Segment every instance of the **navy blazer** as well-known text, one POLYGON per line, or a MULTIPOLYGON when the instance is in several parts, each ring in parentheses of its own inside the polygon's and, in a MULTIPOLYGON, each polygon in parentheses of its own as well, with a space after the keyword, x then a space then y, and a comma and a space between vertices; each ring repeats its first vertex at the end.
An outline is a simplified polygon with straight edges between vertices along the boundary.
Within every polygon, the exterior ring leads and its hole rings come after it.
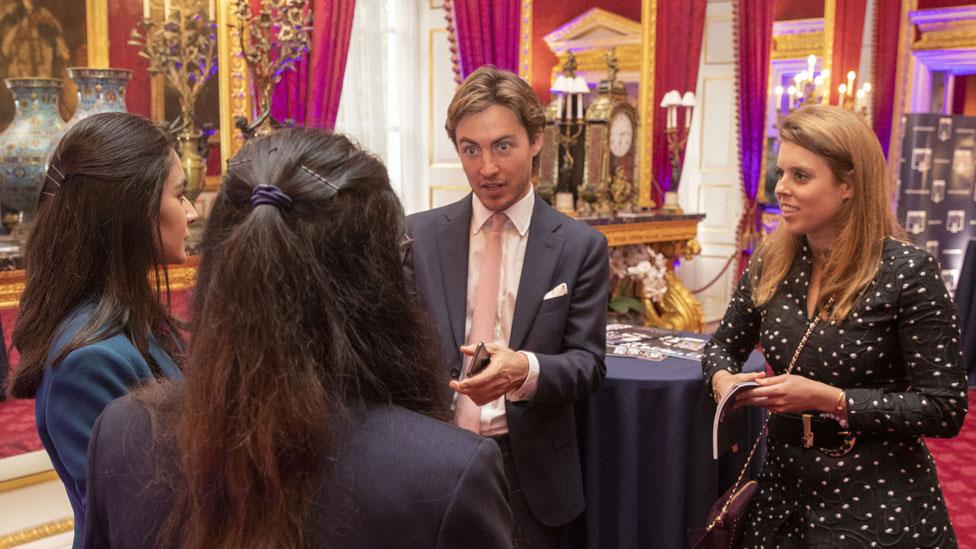
MULTIPOLYGON (((314 547, 347 548, 448 548, 462 547, 511 548, 512 518, 507 501, 507 490, 500 451, 495 443, 438 420, 396 406, 376 405, 357 417, 337 440, 335 456, 322 456, 334 465, 314 505, 320 511, 306 531, 314 547)), ((93 432, 88 461, 89 483, 85 548, 153 548, 171 505, 169 488, 179 459, 174 448, 154 448, 149 413, 129 395, 111 404, 100 417, 93 432)), ((179 384, 175 384, 171 395, 178 395, 179 384)))
MULTIPOLYGON (((51 367, 51 363, 85 325, 94 310, 94 305, 85 305, 67 316, 61 325, 48 353, 47 361, 35 398, 35 419, 40 439, 65 487, 74 515, 74 547, 79 547, 84 528, 86 483, 85 478, 87 448, 92 428, 98 416, 109 402, 127 393, 133 388, 155 377, 148 364, 129 339, 121 334, 72 350, 56 367, 51 367)), ((151 337, 149 352, 167 378, 179 378, 182 374, 169 355, 151 337)))
MULTIPOLYGON (((510 349, 534 352, 541 366, 536 394, 528 401, 506 403, 506 415, 515 468, 529 506, 539 521, 549 526, 562 526, 577 517, 584 509, 583 485, 576 432, 574 403, 583 400, 596 390, 606 375, 605 356, 606 315, 609 293, 609 268, 608 249, 605 237, 588 225, 561 214, 537 197, 534 204, 509 343, 510 349), (543 300, 544 295, 562 282, 569 288, 565 296, 543 300)), ((472 198, 470 194, 457 203, 409 216, 406 221, 413 241, 411 255, 413 275, 419 292, 425 302, 439 334, 440 350, 445 367, 445 390, 449 374, 456 378, 461 366, 466 313, 468 256, 472 198)))

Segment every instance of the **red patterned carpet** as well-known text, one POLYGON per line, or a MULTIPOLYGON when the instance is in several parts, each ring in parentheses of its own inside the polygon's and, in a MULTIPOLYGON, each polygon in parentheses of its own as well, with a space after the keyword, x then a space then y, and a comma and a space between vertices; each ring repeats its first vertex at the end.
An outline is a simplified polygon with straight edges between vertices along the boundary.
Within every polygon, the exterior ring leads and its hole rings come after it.
MULTIPOLYGON (((927 444, 935 458, 943 492, 961 548, 976 548, 976 458, 976 389, 969 389, 970 410, 961 433, 953 439, 927 439, 927 444)), ((0 402, 0 458, 41 449, 41 444, 35 429, 32 399, 0 402)))
POLYGON ((42 448, 35 426, 34 415, 34 400, 14 400, 0 402, 0 458, 38 450, 42 448))
POLYGON ((936 461, 940 482, 953 525, 961 548, 976 548, 976 458, 976 402, 976 389, 969 388, 969 411, 963 428, 959 435, 952 439, 927 439, 926 442, 936 461))

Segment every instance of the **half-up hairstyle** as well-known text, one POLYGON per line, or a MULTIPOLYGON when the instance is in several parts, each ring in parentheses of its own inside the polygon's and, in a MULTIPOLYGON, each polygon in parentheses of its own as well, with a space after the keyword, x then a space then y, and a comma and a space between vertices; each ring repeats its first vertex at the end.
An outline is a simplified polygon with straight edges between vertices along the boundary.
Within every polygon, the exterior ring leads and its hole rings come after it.
MULTIPOLYGON (((808 150, 824 159, 838 183, 847 183, 853 192, 833 221, 840 230, 828 254, 823 270, 817 309, 833 297, 834 304, 830 312, 830 319, 841 321, 849 314, 858 296, 876 275, 886 238, 903 236, 892 208, 893 185, 886 172, 885 160, 877 137, 860 115, 832 106, 813 105, 799 108, 784 119, 780 128, 780 139, 808 150)), ((801 237, 792 235, 781 225, 766 238, 756 254, 762 268, 751 270, 754 301, 758 307, 769 301, 787 274, 801 244, 801 237)))
POLYGON ((168 274, 157 243, 162 242, 158 223, 162 190, 172 167, 172 147, 166 136, 146 118, 126 113, 107 113, 90 116, 76 123, 62 138, 52 156, 35 221, 25 248, 26 281, 11 345, 20 351, 20 362, 10 381, 10 394, 17 398, 33 398, 39 385, 51 345, 61 322, 78 306, 89 303, 95 306, 93 314, 69 344, 52 360, 53 368, 74 349, 123 333, 138 350, 158 378, 163 374, 149 352, 150 333, 156 333, 158 343, 179 363, 180 335, 168 310, 169 297, 168 274))
MULTIPOLYGON (((407 284, 400 257, 405 231, 403 211, 382 163, 341 136, 305 129, 291 129, 249 143, 230 163, 206 229, 194 306, 194 337, 190 347, 182 400, 176 406, 175 433, 155 433, 157 445, 171 436, 180 454, 172 511, 160 542, 189 548, 252 547, 312 547, 310 524, 336 437, 347 420, 373 404, 394 404, 442 419, 446 416, 446 397, 423 310, 407 284)), ((155 403, 157 417, 167 406, 155 403)))

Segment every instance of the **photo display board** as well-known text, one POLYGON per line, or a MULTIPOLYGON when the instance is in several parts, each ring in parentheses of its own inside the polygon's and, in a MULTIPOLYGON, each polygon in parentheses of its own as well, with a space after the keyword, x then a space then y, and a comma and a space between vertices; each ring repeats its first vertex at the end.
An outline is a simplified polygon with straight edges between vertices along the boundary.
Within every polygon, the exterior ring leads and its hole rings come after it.
POLYGON ((898 218, 912 241, 929 251, 940 263, 944 279, 951 292, 956 288, 968 241, 976 235, 976 117, 925 113, 914 113, 905 115, 905 131, 897 183, 898 207, 898 218))

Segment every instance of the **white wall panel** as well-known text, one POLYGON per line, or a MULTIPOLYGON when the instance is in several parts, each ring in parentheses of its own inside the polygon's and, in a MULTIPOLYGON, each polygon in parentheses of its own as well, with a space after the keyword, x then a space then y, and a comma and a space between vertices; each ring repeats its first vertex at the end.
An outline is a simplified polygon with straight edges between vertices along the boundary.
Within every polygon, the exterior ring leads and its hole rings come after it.
POLYGON ((447 204, 465 196, 468 186, 455 150, 444 129, 447 109, 456 89, 446 26, 442 1, 418 2, 421 12, 420 19, 425 28, 420 34, 421 42, 420 46, 423 89, 420 101, 424 123, 421 135, 416 136, 423 143, 424 159, 422 169, 423 201, 414 211, 447 204))
POLYGON ((735 84, 732 76, 702 77, 701 107, 707 118, 708 130, 700 133, 700 169, 704 172, 726 172, 735 167, 735 121, 734 110, 735 84))
POLYGON ((704 64, 727 64, 734 63, 735 52, 734 48, 732 18, 728 15, 718 15, 705 18, 705 40, 703 46, 705 51, 704 64))
MULTIPOLYGON (((727 1, 709 1, 707 8, 704 42, 696 92, 699 102, 694 113, 679 190, 680 202, 688 212, 696 211, 707 215, 699 226, 698 239, 702 246, 702 254, 678 267, 675 272, 690 290, 698 290, 718 275, 735 249, 735 230, 742 207, 739 182, 735 111, 735 54, 732 41, 732 3, 727 1)), ((728 269, 712 287, 695 296, 701 301, 707 322, 721 318, 730 297, 733 269, 728 269)))

